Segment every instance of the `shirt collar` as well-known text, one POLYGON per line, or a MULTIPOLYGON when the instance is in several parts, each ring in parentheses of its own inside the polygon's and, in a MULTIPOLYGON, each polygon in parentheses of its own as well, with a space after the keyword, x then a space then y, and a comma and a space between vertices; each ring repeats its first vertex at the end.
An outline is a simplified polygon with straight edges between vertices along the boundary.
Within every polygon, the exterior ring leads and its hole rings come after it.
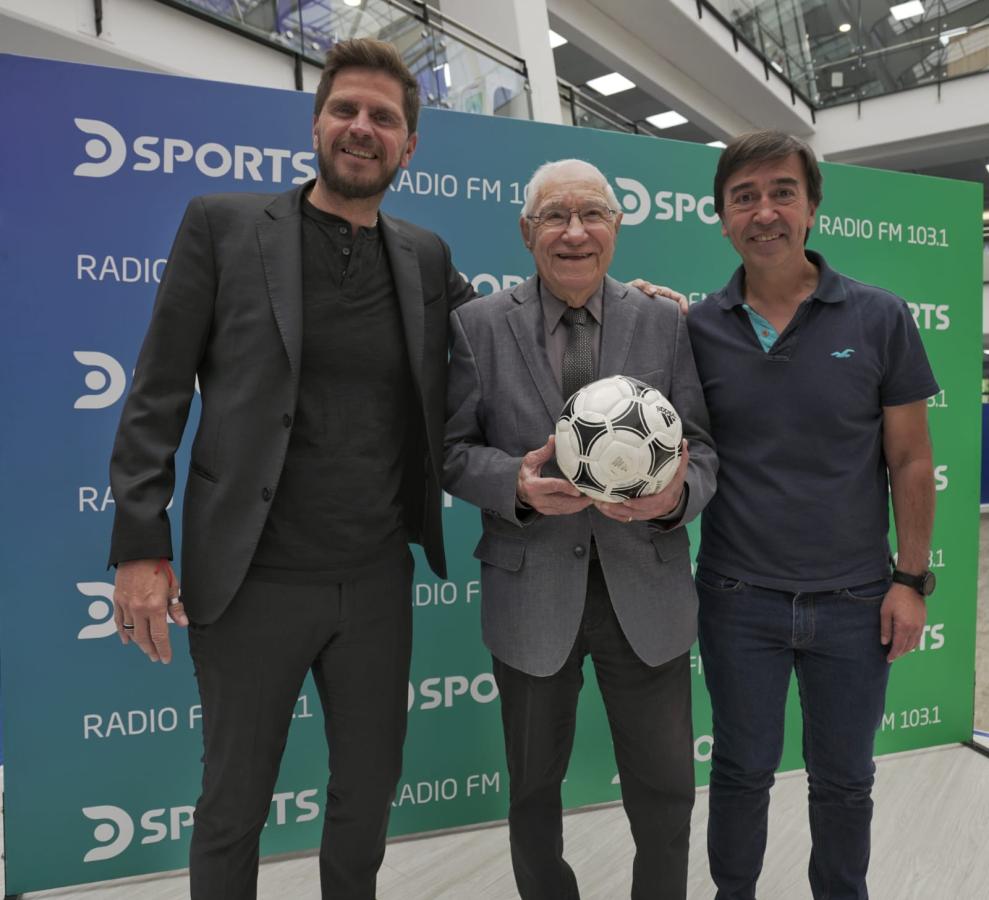
MULTIPOLYGON (((846 298, 846 292, 839 275, 827 263, 821 254, 811 250, 805 250, 805 257, 816 266, 819 272, 819 281, 811 298, 828 303, 843 302, 846 298)), ((722 309, 730 309, 744 304, 744 281, 745 275, 744 266, 739 266, 717 300, 722 309)))
POLYGON ((307 193, 300 194, 300 207, 303 214, 310 219, 322 224, 332 226, 334 234, 339 233, 339 227, 346 227, 347 236, 352 232, 358 237, 362 237, 366 239, 375 239, 379 234, 377 220, 373 226, 359 226, 353 229, 349 221, 335 214, 320 209, 311 202, 307 193))
MULTIPOLYGON (((567 308, 567 304, 555 296, 541 279, 539 279, 539 295, 546 328, 548 333, 554 333, 562 318, 567 308)), ((602 319, 604 282, 591 296, 584 307, 595 321, 600 325, 602 319)))

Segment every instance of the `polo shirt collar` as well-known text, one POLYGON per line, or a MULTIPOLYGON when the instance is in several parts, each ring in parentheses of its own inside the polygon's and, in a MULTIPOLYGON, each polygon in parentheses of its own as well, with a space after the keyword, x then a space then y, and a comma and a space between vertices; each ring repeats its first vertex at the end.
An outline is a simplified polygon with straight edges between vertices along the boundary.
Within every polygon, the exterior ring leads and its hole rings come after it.
MULTIPOLYGON (((805 256, 819 269, 819 281, 812 298, 828 303, 843 302, 846 298, 846 291, 839 274, 829 266, 821 254, 811 250, 805 250, 805 256)), ((744 266, 739 266, 718 299, 719 304, 724 310, 740 306, 744 303, 744 266)))

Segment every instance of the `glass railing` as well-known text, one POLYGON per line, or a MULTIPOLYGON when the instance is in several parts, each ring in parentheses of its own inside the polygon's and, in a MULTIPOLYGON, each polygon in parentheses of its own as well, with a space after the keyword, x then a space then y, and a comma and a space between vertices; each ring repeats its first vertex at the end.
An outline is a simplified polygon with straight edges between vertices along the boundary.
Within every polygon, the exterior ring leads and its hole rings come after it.
MULTIPOLYGON (((337 42, 348 38, 371 37, 394 43, 419 82, 423 105, 521 118, 532 118, 525 62, 424 3, 413 0, 225 0, 158 0, 296 57, 297 63, 305 62, 320 67, 327 50, 337 42)), ((301 75, 297 74, 296 84, 301 86, 301 75)))
MULTIPOLYGON (((891 11, 893 0, 698 0, 698 15, 713 15, 731 31, 737 48, 744 44, 762 58, 767 78, 778 77, 790 90, 792 100, 814 109, 857 101, 989 70, 989 0, 914 0, 916 15, 897 20, 891 11)), ((336 41, 351 37, 375 37, 395 44, 419 81, 424 105, 531 120, 531 98, 524 61, 425 3, 414 0, 156 0, 191 13, 296 57, 296 83, 301 86, 301 62, 319 66, 326 52, 336 41)), ((648 124, 631 122, 563 81, 559 84, 564 123, 633 133, 658 134, 648 124)))
POLYGON ((561 119, 564 124, 627 133, 659 136, 659 130, 643 121, 636 122, 622 116, 600 101, 562 79, 558 79, 559 96, 561 107, 561 119))
POLYGON ((702 5, 712 11, 803 97, 819 108, 880 96, 989 70, 989 0, 915 0, 911 3, 881 0, 844 0, 838 3, 821 0, 702 0, 702 5))

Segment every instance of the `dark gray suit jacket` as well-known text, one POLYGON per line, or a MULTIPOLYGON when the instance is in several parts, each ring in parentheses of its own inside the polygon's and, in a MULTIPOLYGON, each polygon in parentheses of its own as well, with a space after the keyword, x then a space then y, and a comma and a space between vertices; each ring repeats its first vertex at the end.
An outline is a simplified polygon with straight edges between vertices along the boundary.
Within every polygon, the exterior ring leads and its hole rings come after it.
MULTIPOLYGON (((194 442, 183 510, 182 597, 191 620, 205 625, 219 617, 237 590, 253 557, 284 463, 297 399, 302 335, 302 262, 300 195, 309 184, 282 194, 220 194, 191 200, 171 251, 119 426, 111 462, 111 484, 116 507, 109 563, 142 558, 173 557, 171 530, 166 509, 175 487, 174 455, 184 430, 197 375, 202 398, 202 414, 194 442)), ((421 455, 421 478, 407 479, 404 503, 410 540, 423 544, 431 567, 442 576, 446 572, 441 530, 440 469, 448 340, 448 311, 473 295, 471 289, 451 264, 449 249, 436 234, 382 214, 379 224, 399 300, 414 389, 423 423, 422 439, 412 452, 421 455)))
POLYGON ((625 635, 637 655, 649 665, 658 665, 686 651, 695 639, 697 601, 691 573, 688 536, 682 525, 696 517, 714 493, 717 462, 709 432, 708 416, 688 340, 685 318, 671 300, 653 299, 606 276, 599 372, 600 378, 623 372, 657 388, 671 401, 681 417, 690 455, 687 479, 689 498, 681 523, 672 528, 641 522, 622 524, 607 518, 592 507, 574 515, 517 517, 516 479, 523 454, 545 444, 565 401, 545 353, 542 310, 536 278, 455 311, 451 316, 453 343, 448 391, 444 486, 451 493, 482 508, 483 535, 474 553, 482 562, 482 624, 485 643, 497 658, 529 674, 544 676, 557 672, 573 647, 585 602, 590 541, 593 534, 613 605, 625 635))

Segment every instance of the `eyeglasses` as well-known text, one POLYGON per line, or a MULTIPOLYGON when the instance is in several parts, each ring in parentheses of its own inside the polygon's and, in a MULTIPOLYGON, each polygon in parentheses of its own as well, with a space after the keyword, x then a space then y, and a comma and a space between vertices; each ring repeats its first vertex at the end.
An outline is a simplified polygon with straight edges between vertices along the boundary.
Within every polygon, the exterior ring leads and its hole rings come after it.
POLYGON ((525 216, 534 226, 549 230, 564 230, 568 225, 575 214, 586 229, 611 223, 617 214, 617 210, 612 209, 602 206, 588 206, 580 208, 568 208, 550 207, 537 214, 532 214, 525 216))

